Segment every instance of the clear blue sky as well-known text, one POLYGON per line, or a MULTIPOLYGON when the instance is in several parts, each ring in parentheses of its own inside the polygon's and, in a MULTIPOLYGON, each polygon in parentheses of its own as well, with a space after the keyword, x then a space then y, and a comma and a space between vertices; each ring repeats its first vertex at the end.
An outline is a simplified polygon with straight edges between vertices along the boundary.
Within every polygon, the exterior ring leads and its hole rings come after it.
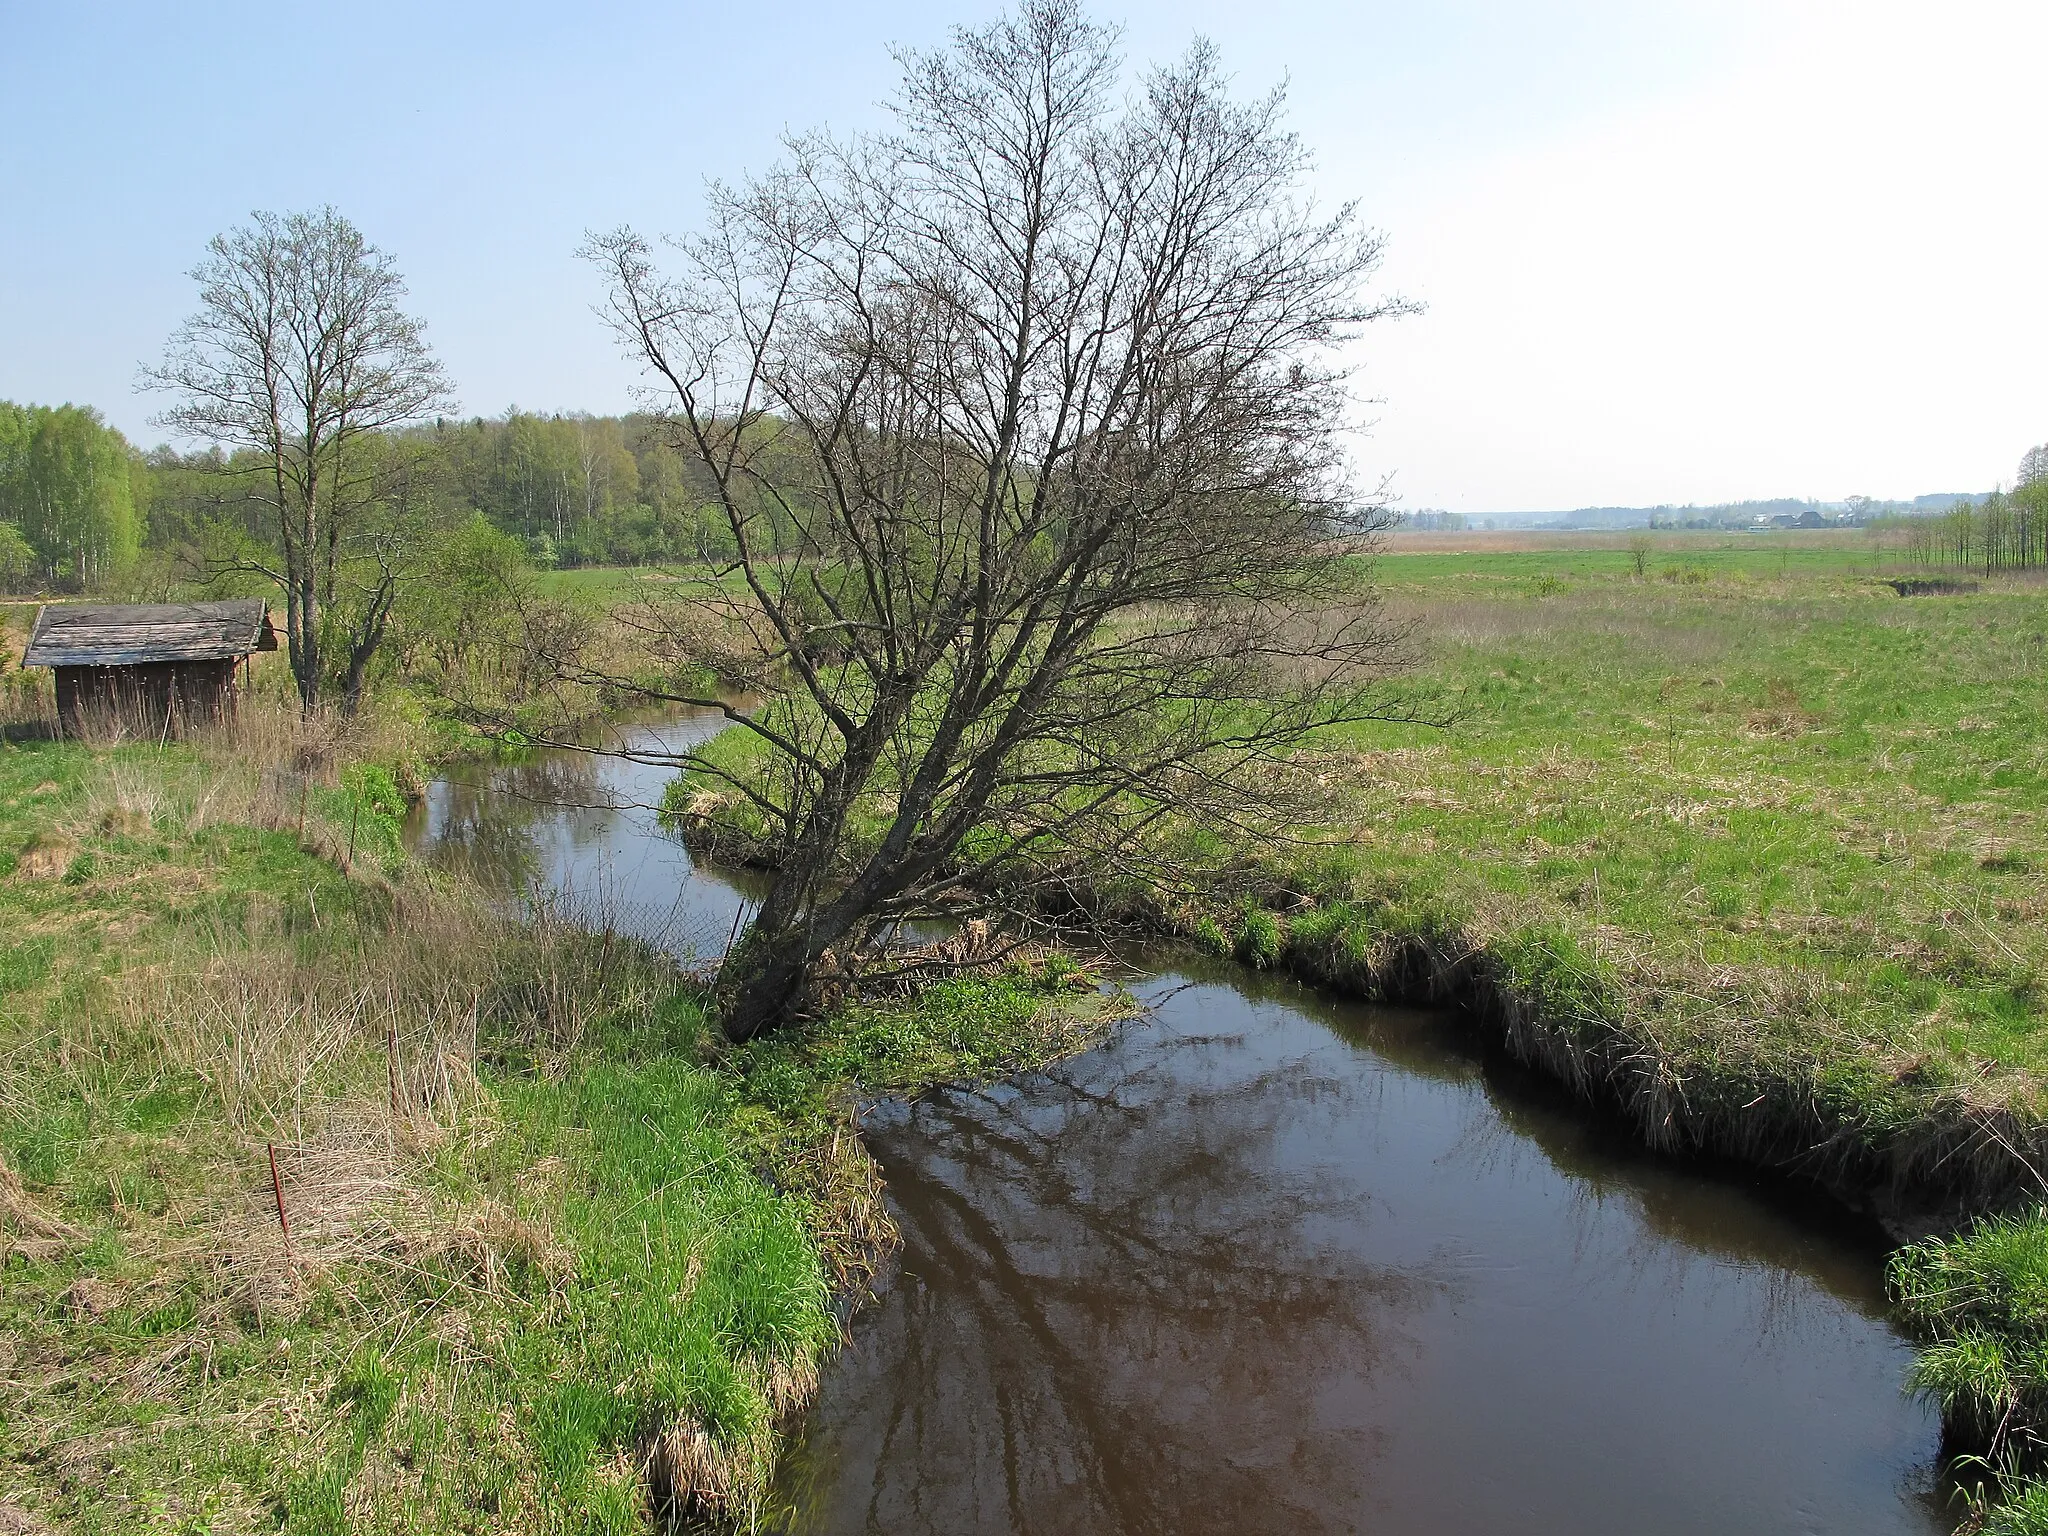
MULTIPOLYGON (((1356 455, 1366 473, 1391 472, 1406 504, 1469 511, 1988 488, 2048 431, 2048 313, 2037 72, 2048 51, 2048 7, 2037 3, 1886 4, 1884 0, 1528 0, 1520 4, 1146 1, 1099 8, 1124 25, 1135 62, 1178 52, 1198 30, 1214 39, 1248 91, 1288 79, 1296 124, 1320 156, 1319 195, 1356 199, 1392 239, 1387 280, 1430 308, 1360 347, 1363 387, 1382 401, 1356 455)), ((140 442, 157 440, 133 376, 192 305, 188 270, 210 236, 257 209, 337 205, 398 259, 467 410, 625 408, 634 378, 590 313, 596 284, 571 254, 585 230, 630 222, 652 233, 690 225, 704 180, 766 166, 785 127, 865 125, 894 79, 888 43, 934 44, 952 23, 993 13, 982 0, 940 5, 64 5, 0 1, 0 398, 93 403, 140 442)))

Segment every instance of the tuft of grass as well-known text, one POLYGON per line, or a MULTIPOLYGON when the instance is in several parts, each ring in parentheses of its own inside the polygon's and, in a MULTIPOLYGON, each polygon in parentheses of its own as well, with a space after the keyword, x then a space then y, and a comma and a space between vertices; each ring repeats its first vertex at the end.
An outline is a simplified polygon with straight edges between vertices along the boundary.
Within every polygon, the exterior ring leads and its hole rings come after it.
POLYGON ((1938 1403, 1952 1428, 1994 1460, 2009 1451, 2014 1436, 2029 1440, 2048 1419, 2048 1210, 1986 1217, 1952 1237, 1929 1239, 1897 1250, 1888 1263, 1888 1283, 1902 1317, 1928 1342, 1913 1368, 1910 1387, 1938 1403))
POLYGON ((1282 952, 1282 932, 1277 918, 1260 906, 1247 904, 1239 914, 1233 951, 1238 959, 1256 969, 1270 969, 1278 960, 1282 952))
POLYGON ((810 1028, 764 1036, 732 1050, 726 1058, 750 1102, 793 1124, 831 1115, 844 1095, 881 1096, 909 1092, 932 1083, 987 1079, 1043 1066, 1092 1044, 1116 1005, 1097 994, 1084 977, 1056 958, 1033 968, 1015 967, 995 976, 962 975, 935 982, 901 1003, 857 1003, 810 1028))
POLYGON ((2048 1536, 2048 1482, 2028 1480, 2008 1490, 2002 1500, 1982 1512, 1975 1527, 1978 1536, 2048 1536))

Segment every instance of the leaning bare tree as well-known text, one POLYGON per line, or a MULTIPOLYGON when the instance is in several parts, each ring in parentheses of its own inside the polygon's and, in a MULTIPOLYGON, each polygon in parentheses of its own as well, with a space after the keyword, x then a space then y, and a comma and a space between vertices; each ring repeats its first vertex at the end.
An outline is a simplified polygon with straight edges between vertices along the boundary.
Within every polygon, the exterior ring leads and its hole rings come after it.
POLYGON ((160 364, 142 371, 145 386, 172 392, 179 402, 155 419, 159 426, 229 448, 225 470, 254 477, 274 526, 277 559, 234 562, 275 581, 284 595, 290 661, 303 708, 312 711, 333 674, 353 708, 368 659, 383 635, 389 605, 391 530, 362 528, 366 512, 389 498, 394 454, 371 437, 450 406, 447 382, 416 321, 398 308, 406 287, 391 258, 331 207, 316 213, 256 213, 250 224, 215 238, 192 276, 200 286, 200 308, 177 330, 160 364), (331 613, 350 561, 367 550, 377 571, 347 632, 332 635, 331 613), (337 668, 326 654, 330 637, 343 655, 337 668))
POLYGON ((1363 293, 1382 246, 1347 208, 1322 214, 1300 195, 1306 153, 1282 127, 1280 97, 1235 102, 1206 44, 1122 97, 1114 36, 1066 0, 1026 0, 1020 12, 930 53, 905 52, 892 134, 792 140, 789 166, 740 188, 714 188, 707 233, 678 243, 681 273, 664 276, 643 239, 624 229, 589 243, 610 279, 610 318, 653 382, 649 402, 708 490, 732 558, 641 616, 650 648, 704 659, 771 692, 765 707, 721 707, 759 749, 747 763, 694 753, 680 760, 721 792, 700 797, 700 814, 768 828, 778 872, 720 983, 727 1032, 747 1039, 800 1011, 811 985, 897 922, 971 886, 1081 870, 1119 855, 1175 813, 1253 823, 1273 810, 1270 767, 1320 726, 1377 712, 1390 637, 1345 555, 1379 510, 1349 493, 1336 443, 1349 409, 1334 351, 1364 323, 1406 308, 1363 293))

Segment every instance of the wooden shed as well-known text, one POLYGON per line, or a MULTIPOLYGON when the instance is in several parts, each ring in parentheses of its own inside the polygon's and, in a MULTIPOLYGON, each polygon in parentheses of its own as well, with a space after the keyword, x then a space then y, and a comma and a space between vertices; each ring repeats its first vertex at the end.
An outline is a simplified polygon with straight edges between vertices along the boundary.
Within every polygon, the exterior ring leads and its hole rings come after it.
POLYGON ((237 672, 252 652, 279 647, 265 602, 254 599, 156 605, 63 604, 42 607, 21 665, 54 668, 60 728, 75 733, 89 716, 100 713, 138 728, 169 729, 173 724, 219 718, 234 708, 237 672))

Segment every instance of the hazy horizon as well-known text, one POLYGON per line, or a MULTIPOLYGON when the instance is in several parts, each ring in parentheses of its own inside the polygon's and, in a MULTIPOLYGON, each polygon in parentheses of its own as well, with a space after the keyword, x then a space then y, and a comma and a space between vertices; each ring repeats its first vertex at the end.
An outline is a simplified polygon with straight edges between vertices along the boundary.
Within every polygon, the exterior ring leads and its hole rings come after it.
MULTIPOLYGON (((1978 3, 1932 13, 1902 5, 1711 3, 1393 6, 1164 4, 1098 5, 1125 25, 1134 67, 1210 35, 1247 93, 1288 80, 1294 125, 1318 155, 1317 196, 1358 205, 1390 238, 1384 285, 1427 303, 1426 313, 1370 332, 1358 352, 1374 425, 1355 452, 1363 479, 1389 475, 1404 504, 1479 516, 1777 499, 1902 499, 2009 483, 2021 453, 2048 437, 2048 387, 2029 364, 2048 336, 2034 260, 2048 215, 2034 199, 2028 73, 2048 37, 2042 8, 1978 3)), ((92 405, 141 445, 160 440, 133 379, 194 302, 187 272, 211 236, 258 209, 336 205, 398 260, 468 413, 628 409, 634 377, 591 312, 598 281, 572 257, 585 231, 630 222, 651 233, 690 227, 705 180, 767 167, 783 128, 870 126, 895 77, 888 44, 926 45, 998 8, 982 4, 845 9, 792 5, 775 28, 690 9, 627 5, 597 16, 532 7, 357 8, 340 37, 310 8, 223 7, 203 26, 138 7, 36 9, 16 17, 0 72, 0 203, 0 398, 92 405), (346 132, 327 123, 307 58, 329 62, 346 132)))

